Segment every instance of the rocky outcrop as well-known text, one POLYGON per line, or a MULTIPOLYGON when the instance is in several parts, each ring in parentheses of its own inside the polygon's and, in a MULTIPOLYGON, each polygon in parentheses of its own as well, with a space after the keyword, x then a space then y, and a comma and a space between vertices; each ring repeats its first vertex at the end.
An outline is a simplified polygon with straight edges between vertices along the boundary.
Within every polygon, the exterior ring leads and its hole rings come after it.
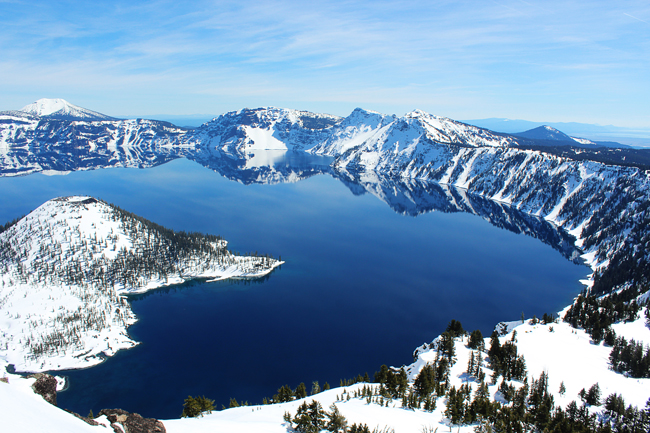
POLYGON ((40 395, 47 401, 53 405, 57 406, 57 380, 52 376, 48 374, 42 373, 38 373, 33 375, 28 376, 28 378, 36 378, 36 382, 32 386, 34 392, 40 395))
POLYGON ((136 413, 132 413, 119 409, 104 409, 99 412, 98 416, 105 415, 111 423, 111 426, 116 433, 165 433, 166 430, 162 422, 156 419, 150 418, 144 418, 140 415, 136 413))

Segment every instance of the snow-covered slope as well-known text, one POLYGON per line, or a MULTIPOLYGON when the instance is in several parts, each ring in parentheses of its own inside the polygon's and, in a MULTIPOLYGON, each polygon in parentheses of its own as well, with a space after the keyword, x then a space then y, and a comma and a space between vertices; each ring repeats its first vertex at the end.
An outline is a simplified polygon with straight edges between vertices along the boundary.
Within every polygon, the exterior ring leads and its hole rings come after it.
POLYGON ((244 156, 254 151, 267 150, 307 150, 316 142, 323 140, 327 137, 329 128, 340 121, 339 117, 323 114, 317 114, 296 110, 269 107, 254 109, 243 109, 239 111, 226 113, 201 126, 188 135, 187 141, 199 143, 210 152, 223 152, 232 156, 244 156))
POLYGON ((650 204, 650 174, 637 168, 608 165, 591 161, 577 161, 541 152, 504 146, 472 146, 465 144, 430 141, 422 135, 411 140, 405 148, 391 143, 388 137, 370 145, 359 146, 337 156, 333 165, 336 171, 361 172, 378 172, 399 178, 425 180, 454 186, 496 201, 504 202, 528 214, 539 216, 557 225, 578 238, 578 246, 584 248, 589 264, 595 269, 605 269, 611 261, 626 261, 636 272, 628 275, 628 281, 619 277, 613 282, 616 286, 639 278, 650 266, 650 235, 645 228, 650 221, 650 215, 646 210, 650 204), (629 251, 637 251, 633 260, 629 251))
POLYGON ((116 120, 109 116, 90 110, 74 105, 62 99, 53 99, 43 98, 23 107, 20 111, 28 113, 36 116, 60 119, 73 120, 116 120))
POLYGON ((0 380, 0 411, 2 415, 3 431, 17 433, 41 432, 56 433, 112 433, 113 431, 110 427, 100 426, 91 426, 67 412, 49 403, 33 391, 32 386, 35 381, 34 377, 27 379, 16 375, 4 373, 5 382, 0 380))
MULTIPOLYGON (((595 345, 584 331, 575 329, 563 322, 545 324, 529 321, 511 323, 506 334, 499 336, 501 346, 511 341, 516 347, 518 354, 524 357, 527 372, 525 380, 506 380, 501 376, 493 383, 487 350, 490 346, 490 338, 485 339, 480 362, 476 362, 479 351, 469 349, 467 336, 454 339, 455 360, 448 373, 448 388, 468 387, 471 392, 470 399, 474 399, 481 384, 477 371, 479 366, 485 376, 488 399, 513 408, 514 403, 506 401, 500 389, 504 383, 520 391, 525 383, 529 386, 543 374, 548 375, 547 390, 553 400, 553 406, 567 410, 572 401, 582 406, 580 391, 598 384, 603 402, 610 394, 618 394, 624 398, 626 404, 643 410, 650 396, 650 379, 636 379, 611 371, 608 366, 609 348, 603 344, 595 345), (475 360, 472 372, 468 372, 472 356, 475 360)), ((398 433, 445 431, 452 426, 447 412, 448 397, 434 396, 435 407, 432 411, 421 408, 404 408, 402 399, 382 396, 378 384, 357 383, 353 385, 334 388, 299 400, 269 405, 245 406, 218 411, 195 418, 163 420, 167 432, 195 433, 221 431, 284 433, 291 429, 284 417, 286 413, 295 416, 301 404, 317 401, 324 410, 330 412, 335 405, 348 424, 366 424, 369 428, 398 433)), ((108 431, 105 416, 96 419, 101 425, 89 426, 72 415, 54 407, 33 392, 30 386, 35 379, 24 379, 16 375, 3 373, 5 383, 0 382, 0 410, 3 415, 3 425, 12 427, 12 431, 34 431, 99 432, 108 431)), ((415 361, 406 367, 409 390, 414 391, 416 378, 426 365, 434 365, 439 357, 440 337, 416 350, 415 361)), ((583 407, 587 414, 596 414, 598 420, 612 420, 606 416, 604 406, 588 405, 583 407)), ((617 331, 622 327, 646 329, 642 313, 635 322, 616 324, 617 331)), ((479 424, 478 420, 468 424, 453 425, 453 431, 471 433, 479 424)), ((647 338, 640 338, 646 344, 650 343, 647 338)))
POLYGON ((88 197, 66 197, 50 200, 0 234, 0 308, 0 358, 15 366, 18 371, 37 371, 71 368, 93 365, 122 348, 134 346, 125 329, 136 320, 123 294, 144 291, 194 278, 218 279, 259 277, 267 274, 282 262, 268 257, 235 256, 226 249, 226 241, 214 236, 175 234, 96 199, 88 197))

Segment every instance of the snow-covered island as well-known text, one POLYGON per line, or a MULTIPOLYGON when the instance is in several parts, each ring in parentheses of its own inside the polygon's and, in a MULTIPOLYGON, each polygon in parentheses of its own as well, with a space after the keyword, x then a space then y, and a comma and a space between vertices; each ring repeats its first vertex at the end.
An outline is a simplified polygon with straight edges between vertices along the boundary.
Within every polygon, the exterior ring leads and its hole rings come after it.
POLYGON ((132 347, 136 344, 127 333, 127 327, 137 321, 124 294, 141 292, 194 279, 256 278, 267 274, 283 262, 267 256, 238 256, 228 250, 226 241, 217 236, 172 231, 95 198, 74 196, 50 200, 20 220, 7 224, 0 233, 0 362, 14 365, 17 371, 40 371, 87 367, 98 363, 118 350, 132 347))

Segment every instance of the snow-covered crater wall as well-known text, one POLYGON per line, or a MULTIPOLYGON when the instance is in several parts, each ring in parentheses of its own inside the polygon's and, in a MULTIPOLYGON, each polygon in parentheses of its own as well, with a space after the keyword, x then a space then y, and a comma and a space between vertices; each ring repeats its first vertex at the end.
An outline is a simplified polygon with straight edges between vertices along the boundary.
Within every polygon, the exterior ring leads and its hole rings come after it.
POLYGON ((272 108, 261 108, 229 113, 213 120, 190 134, 196 145, 210 151, 220 150, 245 159, 249 149, 279 148, 279 143, 288 149, 333 157, 332 171, 346 177, 363 178, 362 173, 375 172, 387 177, 435 182, 462 188, 471 193, 510 205, 528 214, 544 218, 573 235, 595 273, 595 293, 603 293, 623 284, 644 283, 650 270, 650 232, 646 228, 650 222, 650 178, 648 172, 637 168, 562 157, 549 152, 522 149, 517 137, 494 132, 417 110, 402 117, 390 116, 357 108, 346 118, 324 118, 317 128, 310 128, 302 119, 304 112, 272 108))
MULTIPOLYGON (((357 108, 346 118, 287 109, 268 107, 226 113, 194 130, 185 130, 162 122, 139 120, 116 120, 68 121, 48 118, 23 112, 0 112, 0 165, 4 176, 44 170, 75 170, 114 166, 151 167, 173 158, 184 157, 219 169, 233 167, 240 170, 254 165, 259 172, 262 168, 249 163, 255 152, 271 151, 300 151, 334 158, 329 174, 374 172, 386 177, 435 182, 465 189, 471 193, 511 205, 526 213, 545 218, 578 238, 577 246, 583 249, 592 268, 598 271, 595 276, 595 292, 605 292, 625 283, 643 283, 650 272, 650 231, 646 230, 650 217, 647 209, 650 202, 648 172, 637 168, 562 157, 545 150, 525 150, 516 136, 501 134, 417 110, 399 118, 357 108), (53 152, 58 155, 57 161, 51 162, 53 152), (38 149, 48 150, 39 155, 38 149)), ((277 173, 272 171, 264 175, 251 174, 251 179, 263 179, 277 173)), ((597 153, 592 152, 586 158, 599 159, 597 153)))
MULTIPOLYGON (((497 135, 491 143, 485 143, 486 135, 479 140, 469 134, 465 135, 458 134, 450 140, 450 135, 431 131, 430 122, 423 122, 418 115, 415 119, 397 120, 390 125, 377 128, 375 135, 335 156, 334 168, 350 172, 373 171, 400 178, 424 180, 455 186, 491 199, 509 204, 529 214, 543 217, 566 230, 578 239, 577 245, 582 248, 591 267, 597 271, 595 291, 610 291, 615 286, 632 282, 643 283, 648 273, 650 234, 647 229, 650 218, 650 175, 638 168, 609 165, 591 161, 576 161, 537 151, 525 150, 509 146, 497 135), (444 142, 431 138, 445 136, 444 142)), ((333 150, 320 147, 321 152, 333 150)))

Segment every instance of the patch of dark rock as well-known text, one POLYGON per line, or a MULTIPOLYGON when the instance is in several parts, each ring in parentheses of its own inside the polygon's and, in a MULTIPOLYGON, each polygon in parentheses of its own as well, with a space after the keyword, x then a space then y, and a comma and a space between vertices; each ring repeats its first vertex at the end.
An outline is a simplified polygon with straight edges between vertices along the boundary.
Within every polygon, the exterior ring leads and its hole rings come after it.
POLYGON ((36 378, 36 382, 32 386, 34 392, 40 395, 48 402, 55 406, 57 405, 57 380, 52 376, 48 374, 44 373, 38 373, 27 376, 27 378, 36 378))
POLYGON ((150 418, 144 418, 140 415, 136 413, 132 413, 119 409, 102 409, 97 416, 105 415, 111 423, 111 425, 116 433, 166 433, 166 430, 162 422, 156 419, 150 418))

